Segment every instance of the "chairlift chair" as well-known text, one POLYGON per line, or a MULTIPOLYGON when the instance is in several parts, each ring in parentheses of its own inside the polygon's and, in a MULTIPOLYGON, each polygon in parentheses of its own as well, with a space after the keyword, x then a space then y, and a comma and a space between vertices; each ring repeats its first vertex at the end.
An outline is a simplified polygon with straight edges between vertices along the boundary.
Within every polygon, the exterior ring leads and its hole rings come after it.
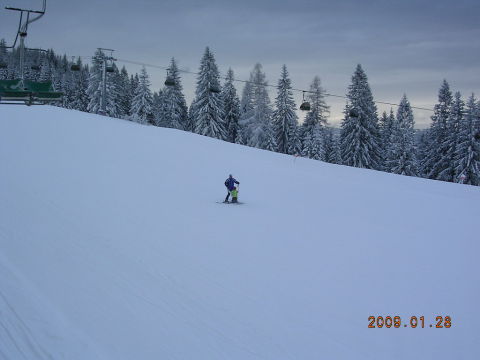
POLYGON ((209 87, 209 91, 212 93, 221 93, 221 89, 218 87, 214 85, 212 85, 209 87))
POLYGON ((354 118, 358 118, 359 116, 358 112, 354 109, 350 109, 349 112, 349 117, 354 118))
POLYGON ((175 80, 171 74, 169 69, 167 69, 167 76, 165 82, 165 86, 170 87, 172 87, 176 85, 176 84, 175 80))
POLYGON ((4 62, 0 62, 0 69, 6 69, 8 66, 8 64, 4 62))
POLYGON ((311 110, 311 106, 309 102, 305 100, 305 91, 303 91, 302 100, 302 104, 300 106, 300 110, 305 111, 309 111, 311 110))
POLYGON ((63 92, 56 92, 54 89, 51 81, 41 82, 30 81, 28 80, 14 79, 16 80, 0 80, 0 103, 9 104, 18 104, 24 103, 27 105, 41 105, 61 100, 63 96, 63 92))
MULTIPOLYGON (((21 13, 18 32, 20 39, 20 78, 12 80, 0 80, 0 104, 20 104, 24 103, 27 105, 41 105, 61 100, 63 97, 63 92, 56 92, 51 81, 43 82, 30 81, 25 79, 24 74, 24 58, 25 50, 45 51, 40 49, 27 49, 24 43, 27 33, 29 24, 39 19, 45 14, 46 8, 46 0, 43 0, 42 10, 38 11, 15 8, 7 7, 7 10, 19 11, 21 13), (28 14, 25 21, 22 20, 24 13, 28 14), (34 17, 30 18, 31 13, 38 14, 34 17)), ((41 70, 37 60, 31 67, 32 70, 41 70)))
POLYGON ((73 71, 80 71, 81 69, 80 65, 77 63, 75 63, 75 58, 76 57, 72 56, 72 65, 70 66, 70 70, 73 71))

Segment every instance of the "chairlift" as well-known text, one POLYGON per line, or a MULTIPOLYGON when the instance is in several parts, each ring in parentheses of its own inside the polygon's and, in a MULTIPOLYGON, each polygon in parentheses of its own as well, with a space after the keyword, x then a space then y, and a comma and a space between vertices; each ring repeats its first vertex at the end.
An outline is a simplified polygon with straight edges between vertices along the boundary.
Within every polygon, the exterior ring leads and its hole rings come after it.
MULTIPOLYGON (((43 5, 41 11, 30 10, 7 7, 6 10, 18 11, 21 13, 19 22, 18 35, 20 38, 20 44, 19 48, 20 54, 20 77, 12 80, 0 80, 0 104, 13 104, 40 105, 56 102, 62 100, 64 93, 55 91, 51 81, 44 82, 30 81, 25 79, 24 72, 25 66, 24 62, 26 50, 45 51, 40 49, 27 49, 25 46, 25 37, 26 39, 29 24, 39 19, 45 14, 46 8, 46 0, 43 0, 43 5), (30 18, 31 13, 37 14, 34 18, 30 18), (23 21, 25 12, 27 14, 25 22, 23 21)), ((37 61, 31 67, 32 70, 40 70, 41 68, 37 61)), ((13 46, 15 47, 16 40, 13 46)))
POLYGON ((169 69, 167 69, 167 76, 165 82, 165 86, 170 87, 172 87, 176 85, 176 84, 175 80, 171 74, 169 69))
POLYGON ((305 91, 303 91, 302 96, 302 104, 300 106, 300 110, 303 111, 309 111, 311 110, 311 106, 309 102, 305 100, 305 91))
POLYGON ((358 112, 354 109, 353 108, 349 110, 349 117, 354 118, 358 118, 359 116, 358 112))
POLYGON ((27 105, 41 105, 61 100, 63 96, 63 92, 56 92, 51 81, 41 82, 27 81, 29 80, 14 79, 16 80, 0 80, 0 103, 11 104, 25 103, 27 105))
POLYGON ((105 63, 106 68, 105 69, 107 73, 114 73, 115 71, 113 60, 112 56, 111 56, 107 58, 103 61, 106 61, 106 65, 105 63))
POLYGON ((72 59, 72 65, 70 67, 71 71, 80 71, 81 69, 79 64, 74 62, 76 61, 75 60, 73 56, 72 59))
POLYGON ((209 91, 212 93, 221 93, 221 89, 218 87, 214 85, 212 85, 209 87, 209 91))

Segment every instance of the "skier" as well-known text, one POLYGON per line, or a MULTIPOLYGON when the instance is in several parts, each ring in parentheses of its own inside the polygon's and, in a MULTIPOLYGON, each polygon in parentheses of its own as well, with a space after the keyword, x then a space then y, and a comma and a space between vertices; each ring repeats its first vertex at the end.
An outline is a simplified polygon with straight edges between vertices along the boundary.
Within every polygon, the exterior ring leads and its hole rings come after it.
POLYGON ((230 192, 235 188, 235 184, 240 184, 230 173, 229 178, 226 179, 225 183, 224 183, 227 188, 227 195, 224 202, 227 203, 231 194, 230 192))
POLYGON ((238 192, 237 187, 234 187, 232 191, 231 190, 232 201, 230 202, 234 203, 237 203, 238 201, 238 192))

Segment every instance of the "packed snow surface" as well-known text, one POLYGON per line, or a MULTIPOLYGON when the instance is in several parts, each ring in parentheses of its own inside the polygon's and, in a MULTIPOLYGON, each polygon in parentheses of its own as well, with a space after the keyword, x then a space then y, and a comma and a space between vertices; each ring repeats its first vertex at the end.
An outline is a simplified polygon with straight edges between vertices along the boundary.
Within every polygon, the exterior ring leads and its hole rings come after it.
POLYGON ((230 359, 237 360, 260 359, 479 359, 480 249, 479 240, 480 192, 478 188, 322 163, 236 145, 180 131, 149 126, 53 107, 0 107, 0 359, 130 359, 230 359), (239 196, 242 205, 217 204, 227 195, 223 183, 230 172, 241 182, 239 196), (368 316, 401 316, 401 328, 368 328, 368 316), (451 316, 452 328, 435 328, 437 316, 451 316), (409 326, 411 316, 425 316, 425 328, 409 326))

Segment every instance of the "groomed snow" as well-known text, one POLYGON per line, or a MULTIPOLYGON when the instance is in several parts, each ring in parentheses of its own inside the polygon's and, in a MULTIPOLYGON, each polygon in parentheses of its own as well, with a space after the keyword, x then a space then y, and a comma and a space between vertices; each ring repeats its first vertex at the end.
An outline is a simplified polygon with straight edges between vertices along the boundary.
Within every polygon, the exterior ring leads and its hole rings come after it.
POLYGON ((339 166, 253 149, 171 129, 164 129, 53 107, 0 106, 0 359, 126 359, 238 360, 257 359, 479 359, 480 249, 479 240, 480 188, 339 166), (411 315, 425 316, 426 328, 368 329, 368 316, 401 316, 403 323, 408 323, 411 315), (243 206, 216 204, 225 197, 224 180, 230 172, 241 182, 239 197, 243 206), (429 328, 437 315, 452 317, 452 328, 429 328))

